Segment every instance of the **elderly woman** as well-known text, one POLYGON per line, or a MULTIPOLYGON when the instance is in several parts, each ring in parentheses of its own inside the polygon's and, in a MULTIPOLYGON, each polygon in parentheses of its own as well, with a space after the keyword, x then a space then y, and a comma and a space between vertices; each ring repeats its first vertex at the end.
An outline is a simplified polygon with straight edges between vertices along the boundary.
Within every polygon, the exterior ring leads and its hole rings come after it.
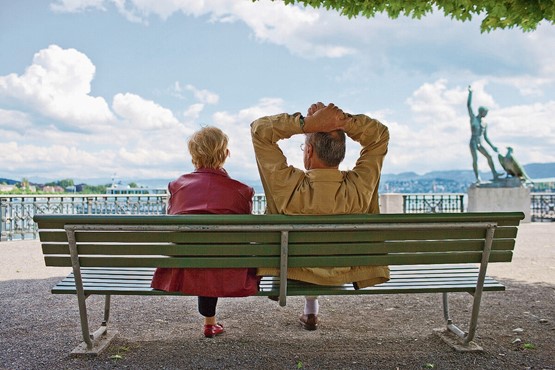
MULTIPOLYGON (((195 168, 194 172, 183 175, 169 184, 170 198, 168 208, 168 214, 251 214, 254 189, 231 178, 223 168, 224 162, 229 155, 228 138, 220 129, 213 127, 205 127, 193 134, 188 143, 188 148, 195 168)), ((216 269, 208 268, 158 268, 155 272, 151 285, 155 289, 179 292, 198 296, 198 307, 200 314, 204 316, 204 337, 213 337, 224 332, 223 326, 216 321, 216 308, 218 297, 242 297, 257 294, 259 279, 256 275, 255 269, 237 268, 216 269)))

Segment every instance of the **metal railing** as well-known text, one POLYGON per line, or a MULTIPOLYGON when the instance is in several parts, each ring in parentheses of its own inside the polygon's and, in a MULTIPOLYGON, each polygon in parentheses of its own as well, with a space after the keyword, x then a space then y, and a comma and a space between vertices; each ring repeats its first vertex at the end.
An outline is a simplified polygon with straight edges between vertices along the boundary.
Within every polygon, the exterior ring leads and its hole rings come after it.
MULTIPOLYGON (((33 219, 34 214, 92 214, 113 215, 136 214, 151 215, 166 214, 167 194, 163 194, 89 195, 61 195, 0 195, 0 241, 34 239, 39 235, 33 219)), ((255 195, 253 205, 253 214, 263 214, 266 205, 264 195, 255 195)))
POLYGON ((37 229, 32 217, 36 214, 103 214, 107 215, 124 214, 166 214, 166 201, 167 195, 88 195, 67 195, 14 195, 0 196, 0 240, 33 239, 37 237, 37 229))
POLYGON ((465 194, 459 193, 431 194, 425 193, 427 194, 403 194, 403 213, 461 213, 465 211, 465 207, 464 200, 465 194))
MULTIPOLYGON (((0 195, 0 241, 37 238, 37 228, 32 218, 36 214, 138 214, 153 215, 166 213, 167 194, 131 195, 65 195, 0 195)), ((451 194, 403 194, 403 212, 408 213, 452 213, 465 212, 465 194, 453 193, 451 194)), ((531 222, 555 222, 555 193, 531 193, 531 222)), ((266 206, 265 195, 258 194, 254 196, 253 207, 253 214, 263 214, 266 206)))
POLYGON ((531 193, 531 222, 555 222, 555 193, 531 193))

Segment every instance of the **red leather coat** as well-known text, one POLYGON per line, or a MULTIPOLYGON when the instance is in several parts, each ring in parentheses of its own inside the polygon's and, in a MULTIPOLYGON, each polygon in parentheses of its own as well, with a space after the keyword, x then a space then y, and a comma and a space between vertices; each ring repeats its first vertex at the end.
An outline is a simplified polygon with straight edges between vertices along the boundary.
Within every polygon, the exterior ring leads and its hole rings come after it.
MULTIPOLYGON (((192 173, 183 175, 169 184, 170 198, 168 208, 168 214, 250 214, 252 210, 252 201, 254 194, 254 189, 240 182, 230 178, 225 170, 207 169, 198 169, 192 173)), ((260 278, 256 276, 256 269, 232 268, 215 269, 211 268, 158 268, 155 272, 151 285, 153 288, 168 291, 177 291, 187 294, 209 297, 242 297, 257 294, 260 278)))

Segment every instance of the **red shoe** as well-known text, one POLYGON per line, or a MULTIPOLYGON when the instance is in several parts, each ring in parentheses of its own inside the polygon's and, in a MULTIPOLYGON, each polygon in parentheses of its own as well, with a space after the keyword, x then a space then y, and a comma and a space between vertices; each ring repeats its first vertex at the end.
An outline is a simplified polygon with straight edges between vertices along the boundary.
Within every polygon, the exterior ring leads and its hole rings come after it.
POLYGON ((219 324, 211 325, 204 325, 204 336, 208 338, 211 338, 215 336, 223 333, 224 331, 223 325, 219 324))

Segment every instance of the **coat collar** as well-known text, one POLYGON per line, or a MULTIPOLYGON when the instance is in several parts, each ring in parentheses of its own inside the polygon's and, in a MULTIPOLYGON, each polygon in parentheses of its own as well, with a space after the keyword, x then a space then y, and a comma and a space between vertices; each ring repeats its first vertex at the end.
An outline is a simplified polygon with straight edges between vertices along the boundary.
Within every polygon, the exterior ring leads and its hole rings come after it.
POLYGON ((306 172, 307 177, 312 181, 335 181, 339 182, 343 181, 344 177, 342 172, 337 169, 313 169, 306 172))
POLYGON ((194 173, 205 173, 217 175, 226 177, 230 177, 229 176, 225 169, 221 168, 219 169, 203 168, 199 168, 194 171, 194 173))

